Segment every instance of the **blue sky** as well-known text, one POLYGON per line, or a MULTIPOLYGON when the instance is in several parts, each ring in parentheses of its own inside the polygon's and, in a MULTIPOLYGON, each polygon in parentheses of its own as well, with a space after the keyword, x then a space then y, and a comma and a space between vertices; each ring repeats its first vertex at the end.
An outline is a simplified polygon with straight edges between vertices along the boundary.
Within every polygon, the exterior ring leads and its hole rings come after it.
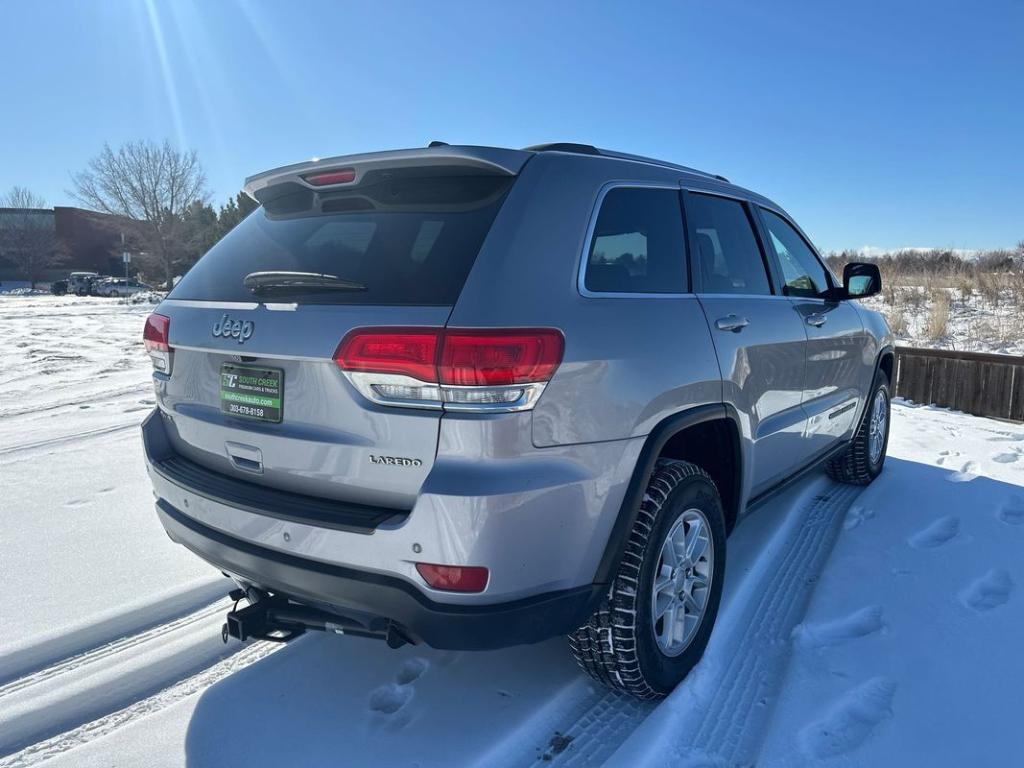
POLYGON ((163 138, 199 152, 215 204, 234 193, 248 174, 312 157, 426 144, 429 140, 513 146, 556 140, 581 142, 659 157, 719 173, 771 197, 788 209, 821 247, 1005 247, 1024 239, 1024 2, 875 2, 473 3, 391 3, 96 0, 0 0, 0 193, 16 183, 31 188, 53 204, 69 204, 69 172, 82 168, 105 142, 163 138))

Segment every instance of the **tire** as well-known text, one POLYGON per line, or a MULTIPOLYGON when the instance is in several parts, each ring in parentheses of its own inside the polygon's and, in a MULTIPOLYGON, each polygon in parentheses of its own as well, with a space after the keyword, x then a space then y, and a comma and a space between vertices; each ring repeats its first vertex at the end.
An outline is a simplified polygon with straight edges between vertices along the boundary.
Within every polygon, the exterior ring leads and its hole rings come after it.
MULTIPOLYGON (((721 501, 714 483, 704 470, 685 461, 661 460, 649 482, 619 568, 606 596, 588 622, 569 636, 570 649, 580 666, 596 680, 611 688, 641 699, 658 699, 670 693, 700 659, 706 647, 718 612, 724 574, 726 529, 721 501), (671 586, 661 592, 660 606, 666 604, 669 588, 673 595, 680 582, 669 579, 662 551, 670 532, 692 533, 697 522, 703 522, 710 559, 698 568, 710 582, 703 590, 704 606, 694 625, 680 633, 681 648, 664 648, 656 635, 666 636, 664 619, 652 620, 655 610, 654 583, 656 572, 671 586)), ((676 570, 685 586, 690 583, 685 559, 676 570)), ((693 587, 692 593, 700 595, 700 587, 693 587)))
POLYGON ((868 485, 880 474, 884 466, 891 422, 891 401, 888 376, 880 369, 876 372, 867 406, 856 434, 846 451, 837 457, 829 460, 825 465, 826 472, 833 479, 847 484, 868 485), (878 424, 875 420, 876 407, 881 408, 881 413, 884 418, 881 424, 880 451, 876 455, 872 451, 872 434, 877 431, 878 424), (882 399, 882 405, 878 406, 878 399, 882 399))

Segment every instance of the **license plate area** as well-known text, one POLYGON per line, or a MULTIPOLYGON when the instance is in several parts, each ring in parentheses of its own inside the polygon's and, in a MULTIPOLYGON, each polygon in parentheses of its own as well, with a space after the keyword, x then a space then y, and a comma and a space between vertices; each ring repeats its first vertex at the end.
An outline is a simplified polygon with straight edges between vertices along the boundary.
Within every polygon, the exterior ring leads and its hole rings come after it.
POLYGON ((265 422, 278 423, 283 419, 283 381, 284 375, 281 369, 237 365, 225 363, 220 368, 220 402, 222 411, 231 415, 265 422))

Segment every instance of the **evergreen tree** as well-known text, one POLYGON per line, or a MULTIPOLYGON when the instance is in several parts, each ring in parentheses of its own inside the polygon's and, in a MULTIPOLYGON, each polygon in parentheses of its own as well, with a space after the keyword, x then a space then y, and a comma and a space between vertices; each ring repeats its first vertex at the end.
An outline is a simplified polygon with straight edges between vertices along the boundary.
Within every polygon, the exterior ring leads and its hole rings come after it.
POLYGON ((238 192, 236 196, 220 208, 218 219, 218 228, 219 236, 222 237, 230 231, 243 219, 259 206, 253 199, 243 192, 238 192))

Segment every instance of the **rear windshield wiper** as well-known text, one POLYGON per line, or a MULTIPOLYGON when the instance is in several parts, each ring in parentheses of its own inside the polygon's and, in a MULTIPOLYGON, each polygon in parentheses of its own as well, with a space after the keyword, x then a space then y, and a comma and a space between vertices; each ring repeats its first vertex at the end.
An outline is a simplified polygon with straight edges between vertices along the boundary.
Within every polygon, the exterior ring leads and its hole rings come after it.
POLYGON ((366 291, 366 285, 333 275, 316 273, 284 271, 262 271, 248 274, 243 280, 243 285, 254 293, 314 291, 366 291))

